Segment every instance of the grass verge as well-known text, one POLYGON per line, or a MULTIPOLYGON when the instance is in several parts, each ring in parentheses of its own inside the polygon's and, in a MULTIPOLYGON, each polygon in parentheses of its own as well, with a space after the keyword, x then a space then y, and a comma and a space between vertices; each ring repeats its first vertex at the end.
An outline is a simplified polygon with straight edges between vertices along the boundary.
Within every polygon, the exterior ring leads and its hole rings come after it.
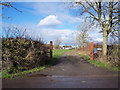
POLYGON ((26 70, 22 72, 15 73, 9 74, 7 70, 6 69, 1 72, 0 75, 0 79, 2 76, 3 79, 12 78, 24 75, 29 74, 35 72, 37 72, 44 69, 48 67, 49 66, 45 65, 43 66, 39 66, 41 67, 34 68, 30 70, 26 70))
POLYGON ((82 55, 78 53, 75 53, 86 60, 90 63, 95 65, 96 66, 106 68, 117 71, 120 71, 119 67, 110 65, 106 63, 98 62, 100 61, 90 60, 90 57, 86 55, 82 55))

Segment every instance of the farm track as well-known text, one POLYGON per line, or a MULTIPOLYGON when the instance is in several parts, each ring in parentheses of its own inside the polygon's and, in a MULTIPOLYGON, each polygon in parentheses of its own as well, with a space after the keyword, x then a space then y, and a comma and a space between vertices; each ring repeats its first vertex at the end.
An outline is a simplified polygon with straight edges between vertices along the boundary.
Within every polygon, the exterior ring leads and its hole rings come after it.
POLYGON ((28 75, 22 78, 18 77, 20 78, 9 79, 3 80, 3 85, 2 83, 3 88, 118 88, 118 72, 116 71, 111 70, 103 68, 97 67, 91 64, 82 58, 72 52, 67 52, 58 60, 54 66, 51 66, 51 67, 36 73, 28 75))

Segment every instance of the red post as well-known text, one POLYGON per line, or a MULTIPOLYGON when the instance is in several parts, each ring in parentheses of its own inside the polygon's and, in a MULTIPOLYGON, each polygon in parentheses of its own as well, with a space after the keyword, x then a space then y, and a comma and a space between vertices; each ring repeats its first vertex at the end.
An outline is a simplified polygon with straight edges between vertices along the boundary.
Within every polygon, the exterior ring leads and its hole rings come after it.
POLYGON ((52 47, 52 41, 50 41, 50 59, 52 59, 52 49, 53 45, 52 47))
POLYGON ((90 54, 90 60, 93 60, 94 50, 94 44, 95 43, 91 42, 90 54))

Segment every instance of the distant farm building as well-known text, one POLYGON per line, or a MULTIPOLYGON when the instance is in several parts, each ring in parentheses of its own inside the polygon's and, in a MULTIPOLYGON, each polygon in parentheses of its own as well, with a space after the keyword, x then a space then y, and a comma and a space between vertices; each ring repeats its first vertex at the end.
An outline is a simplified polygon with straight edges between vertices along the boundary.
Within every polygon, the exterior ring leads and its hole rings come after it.
POLYGON ((72 49, 72 46, 63 46, 63 49, 72 49))

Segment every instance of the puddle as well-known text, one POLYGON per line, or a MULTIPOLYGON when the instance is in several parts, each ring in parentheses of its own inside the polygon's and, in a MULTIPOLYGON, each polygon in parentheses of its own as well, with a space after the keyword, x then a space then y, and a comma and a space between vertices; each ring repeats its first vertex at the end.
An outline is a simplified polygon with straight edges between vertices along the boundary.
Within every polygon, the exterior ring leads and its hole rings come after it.
POLYGON ((47 77, 49 75, 41 74, 36 74, 34 75, 29 76, 31 77, 47 77))
POLYGON ((50 75, 46 77, 63 77, 65 76, 60 76, 54 75, 50 75))
POLYGON ((32 77, 65 77, 63 76, 52 75, 40 74, 36 74, 34 75, 29 76, 32 77))

